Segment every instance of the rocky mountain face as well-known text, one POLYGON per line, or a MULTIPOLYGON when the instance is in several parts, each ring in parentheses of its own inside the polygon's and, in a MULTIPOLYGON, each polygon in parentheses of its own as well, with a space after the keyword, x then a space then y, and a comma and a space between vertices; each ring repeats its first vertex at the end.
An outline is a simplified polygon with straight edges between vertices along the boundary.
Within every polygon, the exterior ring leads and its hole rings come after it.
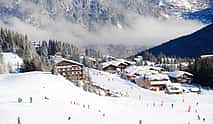
POLYGON ((6 20, 5 18, 10 17, 16 17, 27 23, 40 27, 41 26, 46 26, 50 23, 52 23, 58 18, 64 18, 74 23, 77 23, 82 25, 89 29, 89 30, 96 29, 101 25, 110 24, 114 25, 120 28, 128 25, 127 19, 132 17, 134 15, 151 16, 157 18, 162 18, 164 19, 172 17, 181 17, 182 13, 194 12, 197 11, 202 10, 209 7, 209 0, 5 0, 0 0, 0 18, 6 20))

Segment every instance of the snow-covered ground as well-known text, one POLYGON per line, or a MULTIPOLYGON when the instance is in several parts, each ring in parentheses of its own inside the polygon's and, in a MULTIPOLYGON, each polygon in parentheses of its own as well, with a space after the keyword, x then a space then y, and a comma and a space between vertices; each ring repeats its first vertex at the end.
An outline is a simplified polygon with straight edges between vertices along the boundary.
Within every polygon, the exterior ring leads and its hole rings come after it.
POLYGON ((101 86, 118 92, 127 93, 129 97, 110 97, 98 96, 94 94, 83 91, 61 76, 51 75, 50 73, 40 72, 34 72, 19 74, 8 74, 0 75, 0 124, 18 124, 17 118, 20 117, 21 124, 83 124, 87 123, 96 124, 139 124, 139 120, 141 120, 143 124, 157 124, 155 123, 164 124, 200 124, 204 123, 209 124, 213 124, 213 99, 210 98, 213 96, 213 91, 206 91, 200 95, 194 94, 192 93, 180 95, 168 95, 154 92, 140 88, 135 85, 116 76, 107 73, 91 70, 90 75, 93 81, 101 86), (206 118, 205 122, 198 120, 198 114, 202 120, 202 118, 206 118), (20 103, 17 102, 20 96, 24 100, 20 103), (32 103, 30 103, 30 97, 32 97, 32 103), (188 112, 189 106, 191 107, 190 112, 188 112), (195 105, 198 101, 199 105, 195 105))
POLYGON ((2 52, 1 54, 0 52, 0 56, 2 56, 2 61, 3 59, 2 64, 0 61, 0 68, 1 68, 5 71, 3 72, 17 72, 18 70, 19 69, 20 69, 23 64, 23 59, 18 56, 17 54, 9 52, 2 52), (1 65, 3 66, 2 68, 1 65))

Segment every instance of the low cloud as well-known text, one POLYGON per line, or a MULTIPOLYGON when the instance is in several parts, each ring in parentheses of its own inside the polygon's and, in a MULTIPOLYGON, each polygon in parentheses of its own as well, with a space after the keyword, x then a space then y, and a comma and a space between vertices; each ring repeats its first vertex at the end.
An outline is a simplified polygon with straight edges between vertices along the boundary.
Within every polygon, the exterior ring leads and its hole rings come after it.
POLYGON ((100 30, 94 32, 90 32, 83 26, 79 24, 74 24, 67 20, 62 18, 56 18, 54 21, 47 17, 48 16, 42 17, 41 14, 39 18, 46 18, 42 21, 49 21, 43 23, 46 24, 41 27, 36 27, 26 23, 17 18, 13 17, 8 18, 6 23, 0 21, 1 26, 29 35, 29 40, 44 40, 55 39, 76 44, 81 46, 93 44, 100 44, 98 45, 105 44, 103 45, 110 44, 123 44, 132 45, 151 46, 156 45, 183 35, 189 34, 199 29, 204 25, 196 21, 190 21, 173 19, 163 20, 158 19, 149 17, 142 17, 140 16, 134 17, 134 20, 128 20, 128 26, 122 28, 122 26, 118 24, 117 26, 107 25, 103 26, 100 30))

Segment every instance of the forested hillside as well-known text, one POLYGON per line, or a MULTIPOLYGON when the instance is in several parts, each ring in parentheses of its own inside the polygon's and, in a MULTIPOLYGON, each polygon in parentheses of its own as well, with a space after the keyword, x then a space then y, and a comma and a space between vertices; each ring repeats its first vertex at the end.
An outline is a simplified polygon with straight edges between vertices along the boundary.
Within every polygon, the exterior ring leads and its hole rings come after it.
MULTIPOLYGON (((213 24, 210 25, 190 35, 181 37, 170 41, 158 46, 154 47, 150 49, 146 50, 147 51, 157 56, 158 55, 161 53, 162 53, 168 56, 185 57, 199 57, 200 55, 207 54, 212 54, 213 52, 213 36, 212 38, 213 30, 213 24)), ((144 51, 136 55, 141 55, 145 52, 144 51)))
POLYGON ((11 52, 15 53, 22 58, 23 58, 24 64, 23 70, 21 71, 26 71, 43 70, 48 70, 47 65, 44 61, 36 52, 36 51, 32 45, 30 41, 29 41, 27 36, 19 33, 18 32, 14 32, 6 29, 1 28, 0 33, 0 52, 11 52))

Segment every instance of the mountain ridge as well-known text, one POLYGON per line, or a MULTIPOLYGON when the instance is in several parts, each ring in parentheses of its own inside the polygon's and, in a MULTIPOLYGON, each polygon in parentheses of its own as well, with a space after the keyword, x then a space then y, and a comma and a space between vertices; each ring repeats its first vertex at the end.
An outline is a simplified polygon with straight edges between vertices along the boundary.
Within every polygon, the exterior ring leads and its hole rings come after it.
POLYGON ((185 36, 172 40, 169 41, 160 45, 147 50, 141 52, 135 55, 136 56, 141 55, 146 51, 151 53, 157 56, 158 55, 161 53, 162 53, 168 56, 185 57, 198 57, 204 54, 213 54, 213 40, 212 36, 213 32, 213 24, 210 24, 202 29, 190 35, 185 36))

